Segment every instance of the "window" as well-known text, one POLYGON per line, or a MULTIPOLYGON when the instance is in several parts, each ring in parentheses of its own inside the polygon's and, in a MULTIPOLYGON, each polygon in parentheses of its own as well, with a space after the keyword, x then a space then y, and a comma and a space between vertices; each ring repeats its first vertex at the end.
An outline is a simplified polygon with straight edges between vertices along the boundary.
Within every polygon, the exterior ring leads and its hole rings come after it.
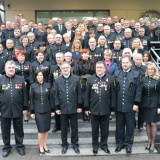
POLYGON ((41 22, 44 24, 48 24, 48 20, 52 18, 55 22, 56 25, 58 17, 62 17, 64 20, 64 22, 68 21, 69 18, 77 18, 78 20, 78 22, 82 22, 83 18, 88 18, 89 22, 91 23, 93 17, 97 17, 100 21, 103 16, 106 17, 108 17, 110 15, 110 11, 108 10, 92 10, 90 11, 86 10, 88 11, 82 10, 75 10, 77 11, 73 10, 68 10, 63 11, 36 11, 36 23, 41 22))
POLYGON ((0 2, 0 24, 5 21, 5 13, 4 6, 4 2, 0 2))

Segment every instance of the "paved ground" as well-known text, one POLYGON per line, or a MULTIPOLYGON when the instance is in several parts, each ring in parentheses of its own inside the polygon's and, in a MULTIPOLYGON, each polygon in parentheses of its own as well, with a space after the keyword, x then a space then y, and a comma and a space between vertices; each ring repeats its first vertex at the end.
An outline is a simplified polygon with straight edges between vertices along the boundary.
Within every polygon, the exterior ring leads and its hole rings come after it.
POLYGON ((127 155, 105 156, 96 156, 80 157, 49 157, 40 157, 37 150, 33 149, 33 150, 26 149, 26 155, 24 156, 23 157, 18 154, 17 151, 13 150, 7 158, 3 158, 1 155, 2 155, 2 151, 0 150, 0 160, 120 160, 118 159, 125 160, 159 160, 160 158, 160 154, 140 154, 127 156, 127 155))

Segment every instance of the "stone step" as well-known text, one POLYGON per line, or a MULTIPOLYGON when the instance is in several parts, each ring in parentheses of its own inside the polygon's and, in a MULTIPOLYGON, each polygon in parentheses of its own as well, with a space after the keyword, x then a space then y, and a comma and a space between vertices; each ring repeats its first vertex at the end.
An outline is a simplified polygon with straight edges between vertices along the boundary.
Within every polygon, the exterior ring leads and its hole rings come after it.
MULTIPOLYGON (((24 137, 24 145, 29 146, 38 146, 38 141, 37 137, 36 139, 25 139, 24 137)), ((147 143, 148 141, 148 140, 147 136, 135 136, 134 141, 134 143, 142 144, 143 143, 147 143)), ((48 138, 48 140, 47 144, 49 145, 53 145, 54 147, 58 145, 61 145, 62 141, 61 143, 61 138, 53 139, 48 138)), ((91 136, 89 137, 83 138, 79 138, 79 142, 80 146, 82 144, 90 144, 92 143, 92 139, 91 136)), ((109 137, 108 140, 108 144, 115 144, 115 137, 109 137)), ((15 144, 15 140, 13 139, 11 139, 11 144, 15 144)), ((0 146, 3 146, 3 142, 4 141, 0 140, 0 146)), ((71 143, 71 138, 68 138, 68 142, 71 143)))
MULTIPOLYGON (((54 148, 50 149, 51 153, 47 154, 44 155, 47 156, 54 156, 58 157, 60 156, 64 157, 73 156, 93 156, 92 146, 90 145, 88 145, 88 146, 84 148, 85 147, 80 146, 79 148, 80 150, 80 154, 76 154, 72 148, 72 146, 69 146, 69 147, 66 154, 65 155, 61 154, 61 145, 60 148, 54 148)), ((106 156, 117 155, 121 155, 126 154, 126 150, 124 149, 120 150, 122 151, 118 153, 115 153, 115 150, 116 146, 110 147, 110 145, 108 146, 111 153, 112 154, 107 154, 102 150, 100 149, 102 148, 99 148, 97 156, 106 156)), ((142 144, 142 145, 135 146, 133 145, 132 151, 132 155, 135 154, 149 154, 149 152, 144 149, 146 144, 142 144)), ((154 153, 157 153, 156 149, 154 153)), ((37 153, 38 155, 38 150, 37 153)))
MULTIPOLYGON (((24 126, 24 133, 27 134, 37 134, 38 132, 36 124, 34 128, 25 128, 24 126)), ((91 127, 82 127, 84 128, 80 127, 82 128, 78 128, 78 132, 81 133, 91 133, 92 131, 91 127)), ((115 132, 116 128, 115 126, 109 126, 109 132, 115 132)), ((56 134, 60 134, 62 132, 60 131, 55 132, 53 133, 52 131, 52 127, 51 130, 50 129, 49 134, 56 134)), ((141 131, 141 135, 142 134, 146 133, 145 128, 145 126, 143 131, 141 131)), ((12 126, 11 129, 11 134, 14 134, 14 130, 12 126)), ((135 129, 135 133, 140 133, 138 129, 135 129)), ((0 129, 0 136, 2 134, 0 129)))
MULTIPOLYGON (((90 138, 92 137, 92 133, 90 132, 81 132, 78 134, 79 138, 83 138, 85 139, 90 138)), ((61 132, 58 133, 60 134, 49 133, 48 138, 49 139, 54 139, 52 140, 57 139, 61 139, 61 132)), ((33 133, 29 134, 25 134, 24 136, 24 139, 37 139, 37 134, 39 132, 32 134, 33 133)), ((136 131, 134 135, 136 136, 134 137, 139 137, 139 136, 143 137, 141 136, 146 136, 146 132, 145 131, 140 133, 139 131, 136 131)), ((115 137, 115 132, 109 132, 109 138, 111 137, 115 137)), ((12 133, 11 138, 12 139, 14 139, 14 135, 12 133)), ((68 133, 68 137, 71 137, 71 133, 68 133)), ((0 139, 2 139, 2 136, 0 136, 0 139)))

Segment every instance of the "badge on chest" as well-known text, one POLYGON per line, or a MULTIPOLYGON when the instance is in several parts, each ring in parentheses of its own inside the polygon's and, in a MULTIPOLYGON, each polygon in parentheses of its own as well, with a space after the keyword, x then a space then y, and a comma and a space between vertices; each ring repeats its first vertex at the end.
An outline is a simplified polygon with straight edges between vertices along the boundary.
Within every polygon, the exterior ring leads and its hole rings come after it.
POLYGON ((22 84, 15 84, 15 88, 18 89, 22 89, 22 84))

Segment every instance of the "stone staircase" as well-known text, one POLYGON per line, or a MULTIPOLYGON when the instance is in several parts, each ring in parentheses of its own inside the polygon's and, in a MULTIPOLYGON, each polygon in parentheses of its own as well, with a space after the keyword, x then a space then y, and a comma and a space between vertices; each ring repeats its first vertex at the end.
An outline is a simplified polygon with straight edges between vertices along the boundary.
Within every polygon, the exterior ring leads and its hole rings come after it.
MULTIPOLYGON (((68 136, 68 141, 70 145, 69 146, 67 153, 64 155, 61 154, 61 148, 62 150, 61 143, 61 132, 59 131, 55 133, 52 133, 52 129, 54 125, 54 119, 52 119, 51 128, 49 132, 48 140, 47 145, 48 143, 48 147, 51 151, 52 152, 49 154, 45 154, 45 156, 88 156, 93 155, 92 150, 91 126, 91 122, 83 122, 83 121, 80 114, 79 117, 78 121, 79 131, 79 144, 80 154, 76 155, 72 148, 71 141, 70 136, 71 138, 71 134, 69 131, 68 136)), ((30 118, 28 123, 24 123, 24 134, 25 132, 24 141, 25 147, 29 149, 36 148, 37 148, 37 153, 34 154, 38 154, 38 147, 37 128, 34 120, 30 118)), ((144 126, 144 130, 140 132, 139 131, 138 129, 135 129, 135 138, 132 150, 132 154, 139 154, 143 153, 148 154, 148 151, 144 150, 145 146, 147 143, 147 137, 146 132, 144 126)), ((115 153, 114 151, 116 147, 115 138, 115 128, 116 130, 115 123, 115 118, 113 118, 110 122, 109 130, 108 147, 111 152, 110 156, 111 155, 126 154, 125 149, 118 153, 115 153)), ((13 145, 15 144, 13 126, 11 129, 11 144, 13 145)), ((107 155, 105 152, 100 149, 99 150, 97 155, 107 155)), ((3 145, 2 136, 0 136, 0 147, 4 146, 3 145)), ((0 129, 0 133, 1 135, 1 131, 0 129)))

